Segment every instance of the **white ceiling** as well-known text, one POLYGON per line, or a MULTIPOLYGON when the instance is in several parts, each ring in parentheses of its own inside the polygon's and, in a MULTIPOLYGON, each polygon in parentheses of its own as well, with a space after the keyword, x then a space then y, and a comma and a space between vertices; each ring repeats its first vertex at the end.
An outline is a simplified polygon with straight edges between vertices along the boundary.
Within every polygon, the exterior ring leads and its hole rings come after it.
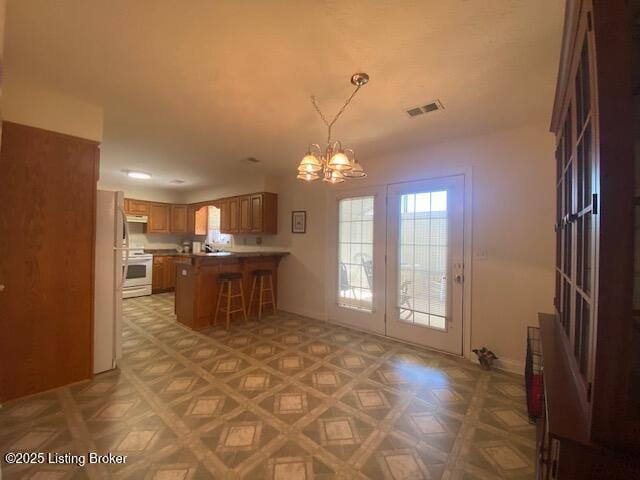
POLYGON ((353 0, 255 1, 166 0, 8 0, 5 73, 102 105, 106 113, 101 176, 106 183, 123 183, 122 169, 142 169, 155 175, 149 185, 187 190, 219 185, 247 175, 291 173, 310 142, 323 142, 327 133, 308 100, 315 93, 322 108, 332 115, 352 90, 348 77, 357 70, 369 73, 372 81, 363 88, 334 128, 334 136, 357 150, 362 164, 371 155, 549 119, 559 54, 564 2, 557 0, 353 0), (440 98, 446 110, 410 119, 404 110, 440 98), (242 163, 249 156, 262 160, 258 167, 242 163), (171 187, 168 181, 177 178, 187 181, 180 187, 171 187))

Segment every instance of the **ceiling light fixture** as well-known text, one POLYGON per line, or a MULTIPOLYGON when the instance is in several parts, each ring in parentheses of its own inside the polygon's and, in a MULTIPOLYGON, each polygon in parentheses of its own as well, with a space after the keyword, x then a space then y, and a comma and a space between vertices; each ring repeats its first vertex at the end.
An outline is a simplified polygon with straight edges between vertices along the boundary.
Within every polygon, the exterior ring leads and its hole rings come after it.
POLYGON ((127 171, 127 175, 132 178, 139 179, 150 179, 151 177, 152 176, 148 173, 139 171, 133 171, 129 170, 131 171, 127 171))
POLYGON ((312 144, 298 166, 298 173, 297 178, 304 181, 313 181, 322 178, 323 182, 335 184, 343 182, 347 179, 365 177, 366 175, 361 165, 356 160, 354 151, 343 147, 340 141, 331 142, 331 131, 333 126, 359 90, 363 86, 369 81, 369 75, 365 73, 357 73, 351 76, 351 82, 356 88, 330 123, 317 105, 315 97, 311 95, 311 103, 327 127, 328 131, 326 145, 324 151, 319 144, 312 144))

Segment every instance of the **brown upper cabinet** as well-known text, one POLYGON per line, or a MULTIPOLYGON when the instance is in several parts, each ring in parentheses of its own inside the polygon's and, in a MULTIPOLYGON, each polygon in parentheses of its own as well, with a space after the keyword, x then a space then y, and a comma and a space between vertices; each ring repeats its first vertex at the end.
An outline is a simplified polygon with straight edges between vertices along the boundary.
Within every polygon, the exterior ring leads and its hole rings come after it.
POLYGON ((229 202, 226 198, 222 200, 218 201, 218 208, 220 208, 220 229, 222 233, 230 233, 231 226, 229 202))
POLYGON ((126 198, 124 202, 124 206, 126 214, 137 215, 149 215, 150 211, 150 206, 149 202, 126 198))
POLYGON ((239 198, 239 213, 240 217, 239 226, 239 231, 244 232, 251 231, 251 222, 252 218, 251 213, 251 196, 244 196, 239 198))
POLYGON ((243 196, 224 199, 219 202, 219 206, 221 210, 221 233, 277 234, 277 194, 263 192, 243 196))
POLYGON ((197 235, 207 235, 208 231, 209 211, 208 206, 203 206, 195 211, 195 224, 194 233, 197 235))
POLYGON ((239 205, 239 197, 235 197, 228 200, 227 204, 229 209, 229 228, 228 233, 240 233, 239 223, 240 224, 239 212, 240 214, 239 205))
POLYGON ((173 233, 187 233, 188 229, 187 220, 187 214, 188 214, 186 205, 171 205, 171 214, 170 231, 173 233))
POLYGON ((201 206, 197 205, 189 205, 187 208, 187 226, 188 232, 197 235, 208 235, 208 205, 201 206))
POLYGON ((150 212, 147 227, 147 233, 170 233, 171 231, 170 227, 171 219, 171 205, 166 204, 152 203, 150 206, 150 212))
POLYGON ((136 215, 145 215, 149 216, 146 231, 150 233, 188 233, 198 235, 208 235, 209 206, 214 205, 220 208, 220 229, 222 233, 235 234, 277 234, 277 195, 273 193, 261 192, 188 205, 170 204, 131 199, 125 198, 125 210, 127 214, 136 215))

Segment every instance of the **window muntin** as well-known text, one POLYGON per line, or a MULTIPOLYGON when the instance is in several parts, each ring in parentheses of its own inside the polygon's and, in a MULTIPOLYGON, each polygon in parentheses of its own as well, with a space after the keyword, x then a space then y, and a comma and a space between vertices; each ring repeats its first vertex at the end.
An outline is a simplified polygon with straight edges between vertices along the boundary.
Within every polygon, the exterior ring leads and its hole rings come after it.
POLYGON ((373 242, 374 220, 374 196, 344 198, 339 201, 338 240, 338 305, 343 307, 373 312, 373 242))

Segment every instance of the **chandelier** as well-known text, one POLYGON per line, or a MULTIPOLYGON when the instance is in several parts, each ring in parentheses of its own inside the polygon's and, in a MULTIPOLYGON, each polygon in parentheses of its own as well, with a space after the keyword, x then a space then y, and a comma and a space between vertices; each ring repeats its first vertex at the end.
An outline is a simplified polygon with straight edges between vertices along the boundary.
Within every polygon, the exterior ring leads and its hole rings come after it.
POLYGON ((344 148, 339 140, 331 142, 331 131, 333 126, 357 93, 370 79, 367 73, 357 73, 351 76, 351 82, 356 88, 330 123, 318 107, 315 97, 311 95, 311 103, 327 127, 328 131, 326 144, 324 151, 319 144, 312 144, 298 166, 298 173, 297 178, 304 181, 314 181, 322 178, 323 182, 335 184, 344 182, 345 179, 362 178, 367 176, 362 167, 356 160, 353 149, 344 148))

